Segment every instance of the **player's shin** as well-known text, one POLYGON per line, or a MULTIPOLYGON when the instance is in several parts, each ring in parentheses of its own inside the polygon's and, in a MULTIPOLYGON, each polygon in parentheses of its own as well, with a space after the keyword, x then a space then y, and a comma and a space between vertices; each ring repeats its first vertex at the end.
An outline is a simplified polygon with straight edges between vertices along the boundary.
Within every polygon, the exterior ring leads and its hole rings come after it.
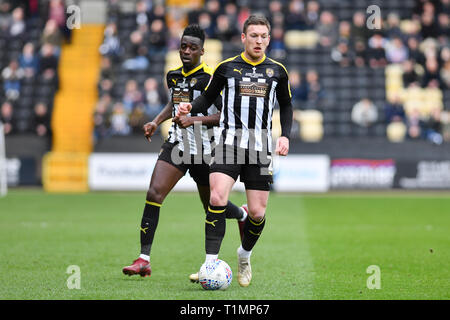
POLYGON ((149 201, 147 201, 145 206, 140 228, 141 257, 149 257, 155 233, 158 223, 159 219, 159 215, 161 204, 149 201))
POLYGON ((212 206, 210 203, 207 213, 205 223, 205 248, 207 259, 217 257, 220 250, 221 243, 223 239, 225 234, 226 224, 226 218, 225 213, 227 206, 212 206))
POLYGON ((244 233, 242 241, 242 247, 245 251, 250 252, 253 248, 260 237, 261 234, 264 228, 266 220, 265 215, 262 219, 258 221, 253 220, 249 215, 245 221, 244 228, 244 233))

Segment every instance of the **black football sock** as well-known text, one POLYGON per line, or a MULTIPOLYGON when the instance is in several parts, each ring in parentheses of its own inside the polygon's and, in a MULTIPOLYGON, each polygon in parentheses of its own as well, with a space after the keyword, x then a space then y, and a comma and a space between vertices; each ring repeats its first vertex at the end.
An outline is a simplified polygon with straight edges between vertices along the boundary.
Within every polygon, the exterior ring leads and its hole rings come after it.
POLYGON ((228 201, 228 202, 225 213, 227 219, 242 219, 243 215, 242 210, 231 202, 232 201, 228 201))
POLYGON ((213 206, 209 204, 205 222, 205 248, 206 254, 218 254, 220 249, 221 243, 225 234, 226 226, 226 220, 225 213, 227 206, 213 206))
POLYGON ((265 220, 265 216, 261 221, 256 221, 252 220, 250 216, 247 216, 247 219, 245 220, 244 229, 244 235, 242 241, 242 248, 247 251, 251 251, 258 240, 264 228, 266 219, 265 220))
POLYGON ((161 204, 153 202, 147 200, 145 206, 143 216, 141 221, 140 232, 141 254, 150 256, 151 247, 152 245, 155 233, 158 223, 161 204))

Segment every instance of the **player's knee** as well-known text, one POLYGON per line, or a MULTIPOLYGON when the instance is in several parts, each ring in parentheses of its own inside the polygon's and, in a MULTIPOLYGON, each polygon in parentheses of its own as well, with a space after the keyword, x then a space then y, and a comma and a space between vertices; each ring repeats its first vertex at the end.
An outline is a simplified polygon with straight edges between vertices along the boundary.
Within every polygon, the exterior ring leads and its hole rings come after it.
POLYGON ((266 207, 267 206, 261 205, 253 205, 255 206, 250 206, 248 207, 249 211, 249 214, 252 220, 258 222, 263 220, 265 215, 266 207))
POLYGON ((221 193, 214 191, 216 190, 211 190, 210 197, 210 204, 214 206, 226 206, 228 201, 228 199, 221 193))
POLYGON ((161 204, 164 200, 165 196, 156 188, 151 186, 148 190, 147 193, 147 200, 153 202, 155 202, 161 204))

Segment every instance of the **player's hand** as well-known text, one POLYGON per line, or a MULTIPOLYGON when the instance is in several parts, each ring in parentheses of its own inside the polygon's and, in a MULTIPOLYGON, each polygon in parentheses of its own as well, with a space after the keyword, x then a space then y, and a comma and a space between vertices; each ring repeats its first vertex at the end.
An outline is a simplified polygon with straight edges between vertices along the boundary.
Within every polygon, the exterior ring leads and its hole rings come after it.
POLYGON ((181 128, 186 128, 193 125, 193 123, 194 123, 192 118, 187 116, 176 116, 171 120, 174 122, 181 128))
POLYGON ((276 148, 275 153, 281 156, 285 156, 288 154, 289 150, 289 139, 286 137, 282 136, 278 138, 276 144, 276 148))
POLYGON ((144 123, 143 128, 144 134, 146 138, 149 142, 151 142, 151 138, 155 132, 157 128, 158 127, 156 123, 152 122, 149 122, 145 124, 144 123))
POLYGON ((192 107, 191 103, 189 103, 181 102, 178 107, 178 111, 176 115, 177 116, 183 116, 187 115, 191 111, 192 107))

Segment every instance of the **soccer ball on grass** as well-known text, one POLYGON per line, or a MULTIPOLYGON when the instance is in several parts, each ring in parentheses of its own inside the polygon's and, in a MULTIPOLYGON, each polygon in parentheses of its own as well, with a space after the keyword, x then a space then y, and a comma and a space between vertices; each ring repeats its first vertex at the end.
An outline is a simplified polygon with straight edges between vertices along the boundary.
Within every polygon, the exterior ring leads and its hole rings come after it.
POLYGON ((231 283, 232 279, 232 271, 229 265, 225 261, 218 259, 206 262, 200 267, 199 273, 199 282, 205 290, 224 290, 228 288, 231 283))

